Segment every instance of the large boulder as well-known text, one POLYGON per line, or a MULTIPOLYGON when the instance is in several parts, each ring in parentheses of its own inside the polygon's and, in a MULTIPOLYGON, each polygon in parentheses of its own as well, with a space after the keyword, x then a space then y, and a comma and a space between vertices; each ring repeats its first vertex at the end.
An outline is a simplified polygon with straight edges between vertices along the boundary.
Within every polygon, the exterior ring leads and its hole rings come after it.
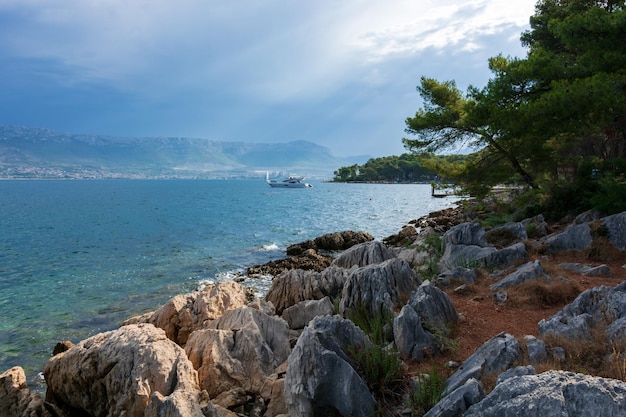
POLYGON ((47 385, 46 401, 58 407, 67 415, 102 417, 125 416, 144 416, 145 410, 152 410, 158 415, 176 415, 176 409, 182 414, 202 416, 209 396, 199 388, 197 374, 183 349, 167 338, 164 331, 150 324, 127 325, 117 330, 98 334, 85 340, 68 350, 51 358, 44 368, 44 374, 47 385), (169 409, 168 414, 160 414, 159 409, 169 409))
POLYGON ((518 240, 525 240, 529 238, 526 231, 526 227, 523 223, 519 222, 510 222, 499 226, 495 227, 486 233, 488 239, 490 235, 494 237, 500 234, 509 234, 514 238, 518 240))
POLYGON ((43 400, 38 394, 31 392, 27 386, 24 370, 20 367, 13 367, 0 375, 0 416, 13 417, 52 417, 53 415, 45 408, 43 400))
POLYGON ((371 234, 361 231, 344 231, 325 234, 316 238, 313 240, 309 240, 291 245, 287 249, 286 253, 290 256, 299 255, 310 249, 329 251, 342 251, 356 245, 374 240, 373 236, 371 234))
POLYGON ((458 267, 451 270, 443 272, 437 276, 437 285, 445 287, 451 285, 455 284, 459 285, 464 284, 474 284, 478 275, 477 270, 473 268, 468 268, 458 267))
POLYGON ((523 242, 518 242, 506 247, 494 251, 484 258, 482 262, 486 268, 501 267, 506 267, 526 261, 529 259, 529 255, 523 242))
POLYGON ((583 417, 591 416, 598 417, 621 417, 626 415, 626 383, 622 381, 597 377, 562 371, 549 371, 536 375, 525 375, 509 378, 496 385, 493 391, 480 402, 472 406, 463 416, 468 417, 488 417, 515 416, 519 417, 552 416, 583 417))
POLYGON ((519 341, 510 334, 502 333, 487 341, 473 353, 445 383, 443 397, 444 397, 463 385, 472 378, 479 380, 486 374, 496 374, 504 371, 509 368, 513 364, 521 359, 521 350, 519 341))
POLYGON ((469 408, 483 399, 485 395, 481 382, 473 378, 471 378, 462 385, 447 395, 425 414, 424 417, 455 417, 460 416, 469 408))
POLYGON ((306 300, 299 303, 284 310, 282 317, 288 324, 290 329, 302 329, 314 318, 318 316, 330 315, 334 315, 334 305, 328 296, 320 300, 306 300))
POLYGON ((499 291, 505 288, 522 284, 527 281, 537 281, 552 282, 553 280, 543 269, 539 261, 535 260, 521 266, 515 271, 490 286, 491 291, 499 291))
POLYGON ((626 252, 626 211, 621 213, 606 217, 601 220, 603 224, 606 228, 608 232, 608 237, 612 244, 621 250, 626 252))
POLYGON ((277 314, 281 315, 285 309, 306 300, 315 300, 322 299, 327 296, 333 298, 340 295, 345 282, 350 274, 351 270, 334 266, 333 265, 321 272, 298 270, 291 270, 280 274, 273 279, 272 284, 265 297, 266 300, 271 302, 275 306, 277 314))
POLYGON ((273 260, 261 265, 255 265, 247 268, 246 273, 249 276, 256 276, 267 275, 276 276, 286 271, 297 269, 320 272, 330 266, 333 260, 332 256, 320 254, 315 249, 308 249, 297 255, 277 260, 273 260))
POLYGON ((524 225, 527 235, 532 238, 536 238, 546 236, 548 233, 548 226, 543 215, 540 214, 531 218, 524 219, 521 223, 524 225))
POLYGON ((267 377, 273 373, 277 367, 287 359, 291 350, 288 335, 289 330, 286 322, 278 317, 270 317, 250 306, 228 311, 221 317, 206 324, 205 329, 196 331, 191 334, 185 349, 190 361, 197 370, 201 387, 207 391, 212 398, 224 392, 239 388, 251 393, 259 393, 267 377))
POLYGON ((462 223, 452 228, 445 233, 442 238, 443 247, 444 251, 439 263, 439 266, 442 272, 454 269, 460 267, 466 268, 489 267, 501 267, 510 265, 528 259, 528 255, 524 243, 519 242, 498 250, 494 247, 489 245, 486 239, 486 234, 484 229, 479 223, 462 223))
POLYGON ((370 314, 393 313, 396 308, 401 308, 420 284, 420 280, 408 263, 397 258, 393 258, 379 264, 371 265, 359 268, 353 271, 344 285, 341 301, 339 307, 340 313, 345 316, 350 309, 363 309, 370 314))
POLYGON ((464 268, 475 268, 486 267, 488 266, 486 260, 490 258, 493 254, 497 252, 497 249, 493 247, 486 247, 475 245, 467 245, 460 244, 456 245, 447 245, 445 248, 439 263, 440 270, 443 272, 461 267, 464 268))
POLYGON ((154 312, 127 320, 123 325, 145 322, 150 323, 164 330, 169 338, 184 348, 190 334, 195 330, 203 328, 205 323, 221 316, 225 311, 245 306, 253 297, 252 290, 232 281, 227 281, 208 285, 204 289, 187 294, 181 294, 174 297, 154 312))
POLYGON ((407 305, 413 307, 421 319, 423 326, 432 333, 441 336, 447 336, 451 325, 455 324, 458 320, 458 314, 452 302, 446 293, 426 281, 411 295, 407 305))
POLYGON ((377 241, 374 241, 354 246, 344 252, 335 259, 332 264, 339 267, 346 268, 350 268, 354 266, 361 267, 373 264, 378 264, 395 257, 394 253, 382 243, 377 241))
POLYGON ((418 236, 417 230, 412 225, 407 225, 402 228, 401 231, 394 235, 389 236, 383 239, 383 241, 386 245, 398 247, 406 246, 413 243, 418 236))
POLYGON ((288 359, 288 366, 284 384, 286 403, 291 417, 308 417, 332 415, 362 417, 374 415, 377 410, 376 402, 366 384, 353 367, 347 352, 349 348, 366 348, 371 345, 366 335, 353 323, 338 316, 316 317, 304 330, 288 359))
POLYGON ((393 327, 394 341, 399 354, 405 358, 416 361, 423 361, 426 357, 434 355, 440 346, 440 343, 435 336, 423 328, 421 319, 413 307, 409 305, 405 305, 400 312, 398 316, 394 318, 393 327))
POLYGON ((563 338, 580 339, 591 337, 591 328, 597 325, 608 326, 626 316, 626 280, 624 282, 614 287, 602 286, 586 290, 582 293, 571 303, 550 318, 542 320, 538 323, 539 333, 542 337, 549 335, 563 338))
POLYGON ((588 223, 585 223, 577 225, 572 225, 568 227, 563 231, 552 234, 540 239, 540 243, 545 247, 546 252, 550 254, 568 250, 581 251, 589 247, 592 243, 591 229, 588 223))
POLYGON ((483 227, 478 223, 465 222, 455 226, 450 229, 443 235, 442 240, 444 250, 449 247, 455 245, 481 246, 482 247, 488 246, 488 243, 486 239, 486 233, 483 227))

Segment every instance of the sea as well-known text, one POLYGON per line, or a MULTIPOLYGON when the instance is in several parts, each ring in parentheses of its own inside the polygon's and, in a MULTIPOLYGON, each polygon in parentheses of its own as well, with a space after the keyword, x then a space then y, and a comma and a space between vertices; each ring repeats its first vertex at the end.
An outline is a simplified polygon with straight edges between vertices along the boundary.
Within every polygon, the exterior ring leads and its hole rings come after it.
MULTIPOLYGON (((240 278, 247 267, 282 258, 288 245, 333 232, 346 230, 367 231, 379 240, 396 233, 411 220, 436 210, 454 206, 454 198, 431 198, 428 184, 347 184, 310 181, 314 187, 301 189, 271 189, 262 178, 236 180, 30 180, 0 181, 0 373, 16 365, 24 367, 30 387, 43 384, 41 372, 57 341, 69 340, 75 343, 97 333, 114 329, 125 319, 157 308, 176 294, 191 292, 207 283, 240 278)), ((251 287, 262 297, 271 284, 271 277, 244 279, 243 284, 251 287)))

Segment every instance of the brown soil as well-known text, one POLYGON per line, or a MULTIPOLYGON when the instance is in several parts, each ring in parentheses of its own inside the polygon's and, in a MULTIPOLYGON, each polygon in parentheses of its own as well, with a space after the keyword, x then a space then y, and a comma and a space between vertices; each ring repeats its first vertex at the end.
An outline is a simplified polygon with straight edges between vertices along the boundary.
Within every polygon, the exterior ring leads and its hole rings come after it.
POLYGON ((461 317, 453 336, 456 343, 456 347, 446 354, 435 357, 424 363, 410 365, 412 373, 429 372, 433 366, 449 375, 453 371, 445 369, 445 365, 449 360, 461 363, 466 359, 488 340, 502 332, 506 332, 518 338, 528 335, 538 336, 537 323, 541 320, 552 316, 573 300, 577 294, 587 289, 603 285, 614 286, 626 280, 626 253, 619 256, 610 256, 608 261, 591 260, 585 253, 566 253, 548 256, 537 254, 531 255, 531 260, 538 259, 546 272, 552 277, 563 276, 570 280, 571 284, 565 291, 570 293, 562 297, 547 297, 534 297, 532 289, 509 291, 509 297, 504 304, 497 303, 489 286, 497 280, 484 273, 480 274, 475 285, 470 286, 469 290, 463 294, 455 293, 453 287, 444 289, 451 299, 461 317), (557 264, 573 262, 596 266, 604 264, 610 267, 613 276, 607 277, 589 277, 558 268, 557 264))

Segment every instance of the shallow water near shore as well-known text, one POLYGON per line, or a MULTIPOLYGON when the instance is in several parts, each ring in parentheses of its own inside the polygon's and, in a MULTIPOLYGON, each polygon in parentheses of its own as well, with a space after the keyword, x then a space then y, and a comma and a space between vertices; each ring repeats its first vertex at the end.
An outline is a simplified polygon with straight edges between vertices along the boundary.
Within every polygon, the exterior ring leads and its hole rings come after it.
MULTIPOLYGON (((336 184, 312 181, 313 189, 272 190, 262 179, 254 180, 136 180, 60 181, 0 181, 0 373, 16 365, 24 367, 32 385, 50 356, 52 348, 60 340, 79 341, 96 333, 116 328, 124 319, 156 308, 174 295, 195 290, 201 282, 228 280, 249 266, 284 257, 284 250, 290 244, 340 230, 364 230, 379 239, 398 232, 407 222, 433 211, 452 206, 455 200, 431 198, 429 185, 336 184)), ((244 283, 263 293, 270 283, 261 279, 247 279, 244 283)))

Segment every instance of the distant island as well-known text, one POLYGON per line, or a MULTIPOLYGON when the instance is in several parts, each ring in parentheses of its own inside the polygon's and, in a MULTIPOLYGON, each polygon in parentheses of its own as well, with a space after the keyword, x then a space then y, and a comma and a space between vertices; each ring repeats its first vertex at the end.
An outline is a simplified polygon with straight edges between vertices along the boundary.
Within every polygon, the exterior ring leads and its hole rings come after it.
POLYGON ((353 161, 334 156, 328 148, 306 141, 293 141, 286 143, 223 142, 198 138, 172 137, 118 137, 99 135, 66 133, 40 128, 12 126, 0 126, 0 179, 90 179, 123 178, 151 179, 166 178, 199 179, 265 177, 266 172, 278 176, 294 173, 311 177, 330 178, 335 169, 353 161))

